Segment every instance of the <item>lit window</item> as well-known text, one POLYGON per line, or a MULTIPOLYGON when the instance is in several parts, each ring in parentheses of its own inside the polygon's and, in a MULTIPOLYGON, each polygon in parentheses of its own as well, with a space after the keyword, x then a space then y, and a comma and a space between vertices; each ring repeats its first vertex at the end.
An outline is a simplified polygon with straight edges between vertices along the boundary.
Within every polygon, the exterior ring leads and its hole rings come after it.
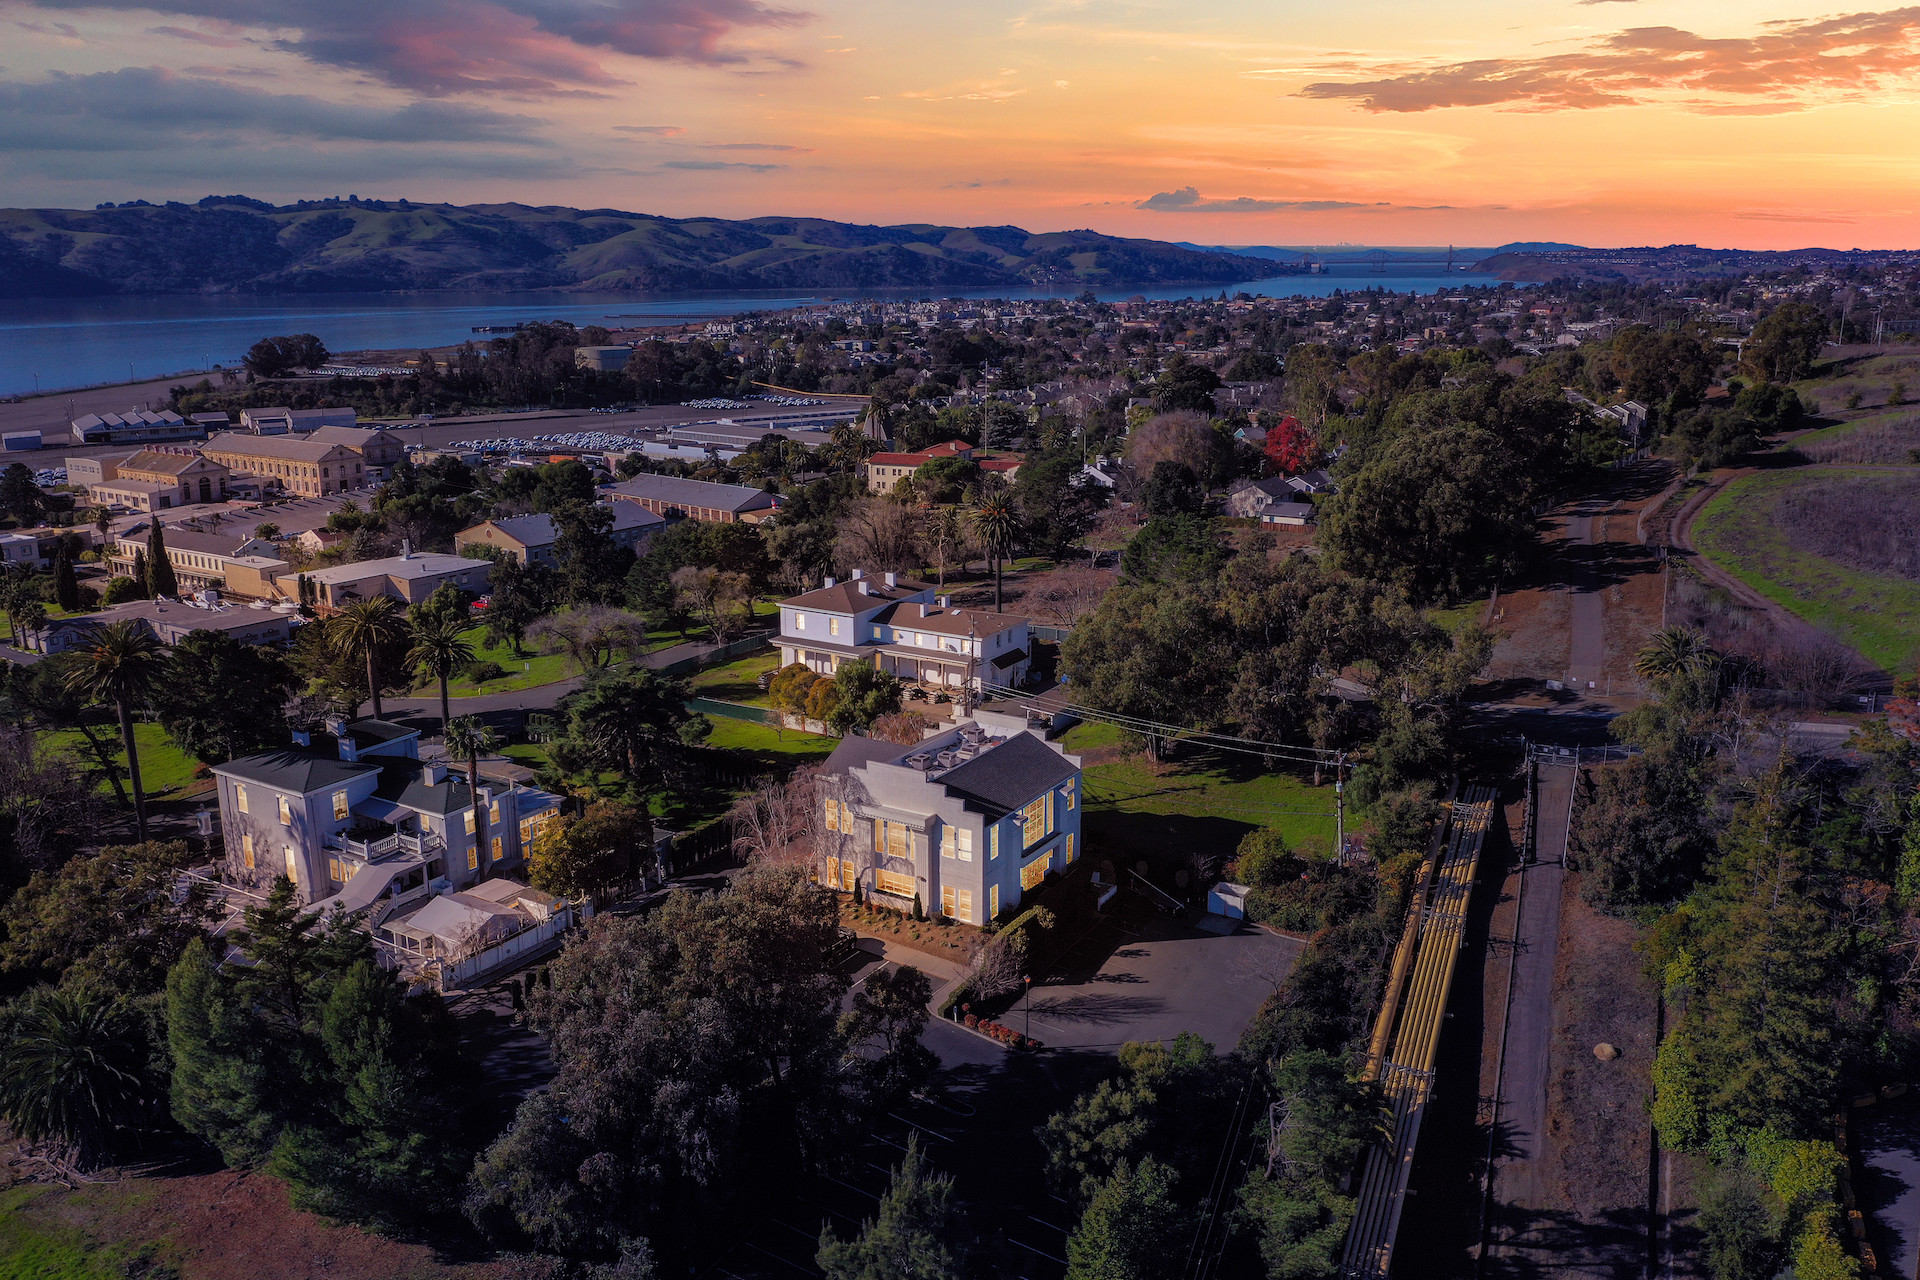
POLYGON ((465 833, 469 835, 475 834, 476 830, 476 819, 474 810, 470 808, 464 812, 465 833))
POLYGON ((235 799, 238 812, 245 814, 249 812, 246 788, 242 785, 235 784, 235 799))
POLYGON ((956 828, 955 832, 958 849, 958 858, 962 861, 973 861, 973 844, 971 830, 964 828, 956 828))
POLYGON ((1075 859, 1075 835, 1069 832, 1064 841, 1064 862, 1070 864, 1075 859))
POLYGON ((839 635, 840 631, 839 620, 836 618, 829 618, 829 634, 835 636, 839 635))
POLYGON ((287 878, 297 885, 299 881, 299 868, 297 851, 292 846, 286 846, 284 850, 284 855, 287 878))
POLYGON ((792 613, 793 629, 796 631, 806 630, 806 615, 799 612, 792 613))
POLYGON ((243 833, 241 843, 243 866, 248 870, 254 870, 256 863, 253 837, 251 833, 243 833))
POLYGON ((828 857, 827 862, 827 883, 829 887, 837 888, 841 880, 841 860, 836 857, 828 857))
POLYGON ((287 797, 279 796, 278 801, 279 822, 283 825, 290 826, 292 822, 291 808, 287 797))
POLYGON ((333 792, 332 798, 333 816, 336 820, 345 820, 349 814, 349 798, 347 790, 333 792))
POLYGON ((999 914, 999 885, 989 886, 989 918, 996 918, 999 914))
POLYGON ((503 838, 497 835, 492 838, 491 845, 491 861, 496 862, 501 860, 503 856, 503 838))
POLYGON ((950 918, 955 917, 957 910, 957 898, 956 889, 952 886, 943 886, 941 893, 941 906, 942 914, 950 918))
POLYGON ((1020 880, 1023 891, 1032 889, 1044 879, 1052 860, 1052 853, 1050 852, 1034 860, 1022 869, 1020 880))
POLYGON ((826 826, 829 831, 840 831, 840 804, 834 797, 828 797, 825 801, 825 810, 826 826))
POLYGON ((845 859, 842 864, 842 886, 843 890, 850 893, 854 891, 858 880, 858 871, 853 859, 845 859))
POLYGON ((943 824, 941 831, 941 857, 951 859, 957 857, 957 840, 955 836, 955 828, 950 825, 943 824))
POLYGON ((1023 845, 1030 848, 1045 839, 1049 832, 1049 826, 1051 791, 1024 807, 1021 813, 1023 832, 1023 845))
POLYGON ((1000 826, 996 823, 988 828, 989 850, 989 859, 997 859, 1000 855, 1000 826))
POLYGON ((882 870, 877 870, 875 874, 876 889, 880 892, 911 899, 915 893, 913 876, 882 870))
POLYGON ((1074 780, 1070 779, 1064 785, 1065 806, 1068 811, 1073 811, 1076 807, 1076 789, 1074 780))
POLYGON ((476 847, 470 847, 467 851, 467 866, 470 871, 477 870, 478 866, 478 851, 476 847))
POLYGON ((958 918, 965 923, 974 923, 972 894, 970 890, 959 890, 958 895, 958 918))

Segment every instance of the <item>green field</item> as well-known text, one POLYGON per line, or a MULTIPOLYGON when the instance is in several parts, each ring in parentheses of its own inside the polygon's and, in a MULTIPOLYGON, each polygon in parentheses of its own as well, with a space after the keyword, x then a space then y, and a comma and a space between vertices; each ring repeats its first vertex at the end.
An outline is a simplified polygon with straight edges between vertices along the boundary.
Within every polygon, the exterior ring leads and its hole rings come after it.
POLYGON ((153 1247, 135 1248, 125 1244, 105 1244, 68 1220, 75 1198, 86 1200, 85 1217, 103 1209, 110 1217, 120 1210, 141 1208, 156 1192, 135 1182, 85 1188, 83 1193, 61 1192, 46 1184, 23 1184, 0 1192, 0 1280, 122 1280, 126 1276, 178 1274, 167 1269, 153 1247))
MULTIPOLYGON (((1275 828, 1291 846, 1326 856, 1335 844, 1332 784, 1315 788, 1309 778, 1264 770, 1257 756, 1207 752, 1179 760, 1162 775, 1136 755, 1086 766, 1082 776, 1088 808, 1083 820, 1088 851, 1130 867, 1134 861, 1184 857, 1190 849, 1230 858, 1243 836, 1258 827, 1275 828)), ((1062 738, 1066 750, 1076 754, 1120 746, 1123 733, 1111 725, 1088 723, 1074 727, 1062 738)))
POLYGON ((1863 572, 1791 546, 1771 517, 1774 500, 1790 487, 1852 474, 1884 476, 1889 473, 1850 471, 1844 468, 1807 469, 1753 475, 1734 481, 1706 505, 1693 522, 1693 538, 1700 551, 1749 586, 1810 623, 1832 632, 1876 665, 1890 671, 1910 670, 1920 641, 1920 582, 1863 572))
MULTIPOLYGON (((199 763, 184 753, 157 723, 136 722, 134 726, 135 741, 140 754, 143 793, 149 797, 184 787, 192 781, 192 773, 199 763)), ((95 758, 83 741, 83 735, 77 728, 48 731, 45 740, 57 747, 63 747, 84 763, 92 764, 95 758)), ((110 736, 115 745, 113 756, 125 776, 126 763, 124 750, 120 749, 118 730, 116 726, 104 725, 94 732, 110 736)), ((99 789, 111 793, 110 784, 103 778, 99 789)))
POLYGON ((762 692, 757 683, 759 676, 779 669, 779 649, 769 648, 702 670, 691 677, 689 682, 694 694, 711 699, 769 708, 771 703, 766 693, 762 692))
POLYGON ((729 717, 709 716, 713 729, 705 745, 720 749, 739 752, 768 767, 789 768, 825 759, 839 743, 839 739, 790 729, 776 730, 773 726, 729 717))

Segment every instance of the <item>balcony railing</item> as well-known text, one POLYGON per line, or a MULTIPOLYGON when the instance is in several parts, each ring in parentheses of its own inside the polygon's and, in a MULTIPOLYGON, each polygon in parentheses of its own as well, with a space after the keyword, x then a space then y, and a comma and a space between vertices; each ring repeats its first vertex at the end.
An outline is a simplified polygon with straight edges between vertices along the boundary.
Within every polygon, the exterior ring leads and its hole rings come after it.
POLYGON ((401 853, 416 856, 423 856, 440 851, 444 844, 437 835, 394 832, 382 837, 370 839, 356 839, 344 833, 329 835, 325 841, 326 847, 353 855, 370 864, 401 853))

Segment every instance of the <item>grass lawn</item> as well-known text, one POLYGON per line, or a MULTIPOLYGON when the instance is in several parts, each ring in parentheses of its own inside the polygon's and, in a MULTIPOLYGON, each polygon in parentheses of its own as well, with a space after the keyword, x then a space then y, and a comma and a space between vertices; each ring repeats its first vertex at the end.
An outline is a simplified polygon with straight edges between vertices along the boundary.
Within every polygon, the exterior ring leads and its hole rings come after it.
POLYGON ((1437 625, 1450 634, 1457 634, 1470 623, 1479 621, 1485 616, 1490 597, 1484 597, 1464 602, 1450 608, 1434 608, 1428 610, 1428 617, 1437 625))
MULTIPOLYGON (((143 791, 148 797, 185 787, 193 781, 192 773, 199 763, 176 746, 160 725, 135 721, 134 732, 141 763, 143 791)), ((49 731, 46 739, 55 746, 67 748, 73 756, 89 764, 95 759, 77 728, 49 731)), ((117 726, 106 725, 115 746, 114 757, 125 776, 126 763, 124 750, 120 749, 117 726)), ((101 790, 111 792, 110 784, 103 778, 100 783, 101 790)))
POLYGON ((713 729, 705 744, 710 747, 742 753, 767 766, 785 769, 824 760, 838 744, 839 739, 790 729, 778 730, 773 726, 729 717, 709 716, 713 729))
POLYGON ((770 648, 700 671, 691 677, 690 684, 695 694, 716 700, 763 707, 771 707, 768 696, 759 689, 757 682, 759 676, 779 669, 779 650, 770 648))
MULTIPOLYGON (((475 661, 494 661, 508 673, 505 677, 478 685, 460 675, 449 681, 450 696, 469 696, 479 693, 502 693, 534 687, 565 679, 578 673, 577 666, 565 652, 542 654, 530 647, 525 656, 515 656, 510 645, 488 646, 484 643, 485 627, 474 627, 464 633, 464 638, 474 647, 475 661)), ((434 698, 438 696, 438 681, 429 681, 418 688, 423 695, 434 698)))
MULTIPOLYGON (((1829 630, 1881 668, 1895 672, 1911 668, 1920 634, 1920 583, 1888 575, 1866 573, 1792 546, 1771 517, 1775 500, 1794 485, 1828 480, 1850 473, 1844 468, 1805 469, 1745 477, 1730 484, 1697 515, 1692 531, 1699 550, 1743 582, 1806 621, 1829 630)), ((1886 472, 1852 472, 1861 475, 1882 475, 1886 472)))
MULTIPOLYGON (((60 1194, 50 1185, 21 1184, 0 1193, 0 1280, 121 1280, 125 1276, 145 1274, 135 1257, 153 1258, 155 1250, 131 1247, 124 1243, 104 1244, 68 1219, 74 1193, 60 1194)), ((90 1200, 106 1201, 123 1197, 122 1184, 101 1184, 98 1195, 81 1194, 90 1200)))
POLYGON ((1229 858, 1245 834, 1260 826, 1277 829, 1291 846, 1326 855, 1333 849, 1335 829, 1332 783, 1315 788, 1309 778, 1264 770, 1258 757, 1224 753, 1199 753, 1166 766, 1151 766, 1138 754, 1113 755, 1124 748, 1122 732, 1109 724, 1082 724, 1068 731, 1063 744, 1070 753, 1094 755, 1082 773, 1087 807, 1083 820, 1088 851, 1129 867, 1136 861, 1181 857, 1194 848, 1229 858))

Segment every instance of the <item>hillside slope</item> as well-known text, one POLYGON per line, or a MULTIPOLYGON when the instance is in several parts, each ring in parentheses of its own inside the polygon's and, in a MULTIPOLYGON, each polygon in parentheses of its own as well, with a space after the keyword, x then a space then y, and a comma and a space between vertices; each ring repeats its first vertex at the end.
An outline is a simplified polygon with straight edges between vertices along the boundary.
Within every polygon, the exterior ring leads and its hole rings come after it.
POLYGON ((138 203, 90 210, 0 209, 0 298, 126 293, 324 292, 472 288, 553 288, 607 290, 973 286, 1047 284, 1128 286, 1164 283, 1229 283, 1273 274, 1272 265, 1233 255, 1082 231, 1034 234, 1016 227, 868 226, 805 218, 677 219, 628 212, 509 204, 468 206, 329 200, 278 206, 238 197, 209 197, 195 205, 138 203))

